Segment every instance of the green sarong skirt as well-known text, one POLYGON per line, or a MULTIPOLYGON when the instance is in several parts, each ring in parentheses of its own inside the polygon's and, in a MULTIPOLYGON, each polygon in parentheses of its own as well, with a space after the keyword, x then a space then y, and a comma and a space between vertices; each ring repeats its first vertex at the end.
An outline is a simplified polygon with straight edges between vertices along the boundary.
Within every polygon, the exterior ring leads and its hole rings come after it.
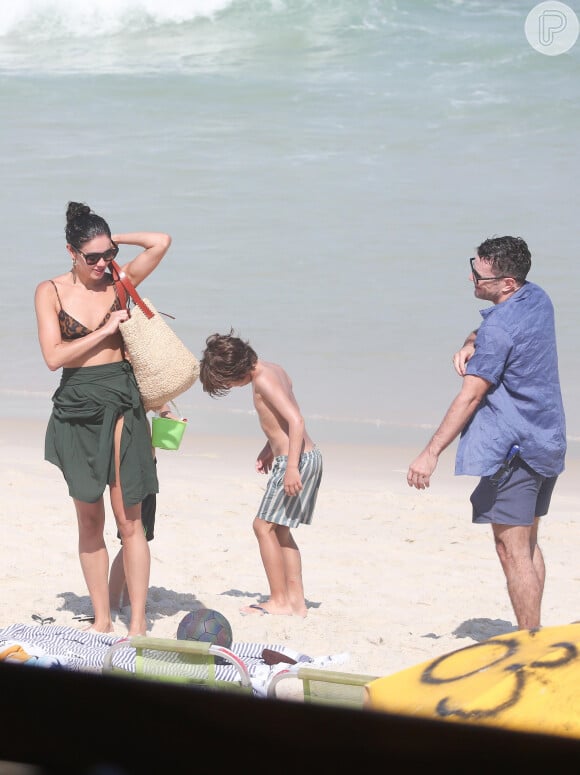
POLYGON ((52 397, 53 409, 47 428, 45 440, 45 459, 60 468, 68 485, 71 497, 86 502, 95 503, 103 494, 106 484, 115 483, 114 430, 117 419, 122 415, 124 420, 121 442, 120 477, 124 503, 126 507, 142 502, 147 495, 158 492, 158 480, 152 452, 150 428, 131 365, 127 360, 111 364, 63 369, 60 385, 52 397))

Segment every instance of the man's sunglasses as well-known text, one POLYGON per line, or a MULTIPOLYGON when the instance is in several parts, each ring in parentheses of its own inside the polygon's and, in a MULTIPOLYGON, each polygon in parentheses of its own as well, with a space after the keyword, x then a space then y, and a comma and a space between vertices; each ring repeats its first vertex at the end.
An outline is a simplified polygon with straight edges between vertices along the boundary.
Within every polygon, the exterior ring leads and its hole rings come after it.
POLYGON ((78 248, 74 249, 82 255, 87 265, 92 266, 96 265, 101 259, 108 263, 115 259, 119 252, 119 247, 115 245, 106 251, 101 253, 92 253, 86 254, 78 248))
POLYGON ((483 281, 488 281, 500 279, 504 279, 506 277, 502 275, 491 277, 483 277, 475 270, 474 266, 474 262, 476 257, 469 258, 471 272, 473 277, 476 283, 483 281))

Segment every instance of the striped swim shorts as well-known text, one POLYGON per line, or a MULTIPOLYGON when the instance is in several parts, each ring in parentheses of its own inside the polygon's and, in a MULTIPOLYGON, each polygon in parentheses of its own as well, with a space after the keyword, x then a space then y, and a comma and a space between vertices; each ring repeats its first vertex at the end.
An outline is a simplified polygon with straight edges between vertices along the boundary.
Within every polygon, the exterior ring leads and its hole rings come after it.
POLYGON ((299 470, 303 488, 297 496, 287 496, 284 491, 284 479, 287 463, 287 456, 278 456, 274 458, 273 465, 263 498, 256 516, 268 522, 295 528, 302 524, 311 524, 323 470, 321 451, 315 446, 311 451, 302 453, 299 462, 299 470))

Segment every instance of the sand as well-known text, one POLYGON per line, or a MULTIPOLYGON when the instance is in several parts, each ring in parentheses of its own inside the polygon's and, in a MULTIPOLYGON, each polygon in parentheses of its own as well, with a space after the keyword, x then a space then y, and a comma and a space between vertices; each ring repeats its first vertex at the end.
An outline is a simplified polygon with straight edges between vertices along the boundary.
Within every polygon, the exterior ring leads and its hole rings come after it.
MULTIPOLYGON (((406 486, 406 469, 420 449, 320 444, 326 466, 313 523, 293 532, 302 553, 304 582, 309 609, 308 618, 240 615, 239 607, 266 599, 267 585, 251 523, 265 485, 265 477, 254 472, 254 459, 264 442, 259 431, 249 439, 199 435, 189 426, 180 451, 157 451, 160 484, 147 611, 150 635, 173 638, 185 613, 201 605, 221 611, 231 623, 235 641, 279 644, 313 657, 341 655, 343 670, 383 676, 509 630, 516 625, 488 526, 472 526, 468 499, 477 479, 453 476, 454 446, 444 452, 429 490, 421 493, 406 486)), ((79 626, 73 615, 92 612, 78 557, 75 512, 60 471, 43 460, 44 422, 4 420, 0 437, 3 539, 0 545, 0 628, 16 623, 33 624, 32 616, 54 617, 56 625, 79 626)), ((553 496, 551 511, 539 532, 547 569, 543 611, 543 625, 567 624, 580 618, 580 575, 577 562, 578 476, 580 461, 570 459, 553 496)), ((112 512, 107 504, 106 540, 112 558, 119 548, 112 512)), ((127 618, 122 614, 115 620, 115 633, 127 634, 127 618)))

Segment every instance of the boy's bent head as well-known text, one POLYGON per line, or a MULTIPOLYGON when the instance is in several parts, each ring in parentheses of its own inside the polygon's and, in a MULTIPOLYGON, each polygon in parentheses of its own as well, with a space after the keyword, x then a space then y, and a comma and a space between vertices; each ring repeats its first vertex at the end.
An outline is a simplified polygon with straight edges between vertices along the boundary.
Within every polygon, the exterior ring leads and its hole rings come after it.
POLYGON ((227 395, 230 389, 234 384, 244 380, 250 375, 258 359, 257 354, 248 343, 233 335, 233 329, 228 335, 213 334, 206 339, 206 346, 200 364, 200 380, 204 390, 212 397, 221 397, 227 395))

